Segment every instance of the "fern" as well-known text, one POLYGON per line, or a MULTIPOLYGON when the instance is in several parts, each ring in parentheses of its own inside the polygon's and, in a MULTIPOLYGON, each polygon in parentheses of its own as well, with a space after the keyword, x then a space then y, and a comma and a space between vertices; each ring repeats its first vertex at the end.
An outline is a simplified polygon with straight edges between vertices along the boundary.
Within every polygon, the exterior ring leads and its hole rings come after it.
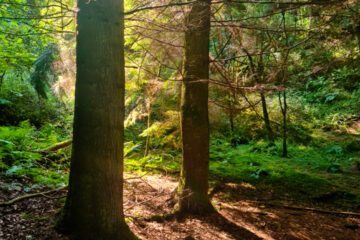
POLYGON ((49 85, 49 84, 51 77, 54 78, 55 74, 54 70, 52 67, 52 65, 54 61, 57 57, 59 51, 57 46, 53 44, 50 44, 45 50, 37 59, 34 64, 34 70, 31 75, 30 78, 30 82, 36 91, 39 97, 46 99, 47 99, 47 97, 46 90, 49 85))

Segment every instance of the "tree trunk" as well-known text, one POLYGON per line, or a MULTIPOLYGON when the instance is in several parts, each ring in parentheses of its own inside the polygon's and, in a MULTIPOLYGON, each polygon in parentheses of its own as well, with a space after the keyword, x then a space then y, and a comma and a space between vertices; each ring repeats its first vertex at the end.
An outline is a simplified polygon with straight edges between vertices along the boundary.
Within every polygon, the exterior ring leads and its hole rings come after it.
POLYGON ((184 76, 182 94, 182 109, 181 124, 183 148, 183 158, 180 182, 179 185, 179 208, 180 212, 184 213, 203 214, 213 209, 208 196, 208 179, 209 157, 209 130, 208 107, 208 89, 209 69, 209 43, 210 21, 210 0, 199 0, 192 4, 191 9, 186 18, 185 47, 184 76))
POLYGON ((282 97, 280 92, 279 94, 279 102, 281 109, 281 110, 283 117, 283 142, 282 157, 288 157, 287 140, 287 105, 286 90, 284 90, 282 95, 282 97), (280 99, 283 98, 283 101, 280 99))
POLYGON ((59 225, 60 229, 71 235, 72 239, 93 240, 103 240, 116 239, 120 240, 135 239, 125 222, 123 211, 123 164, 124 100, 124 43, 123 0, 109 0, 97 1, 79 0, 77 48, 77 75, 75 99, 75 110, 71 167, 69 185, 69 192, 59 225))
POLYGON ((233 137, 234 131, 234 115, 233 111, 232 106, 233 105, 229 104, 230 109, 229 110, 229 118, 230 128, 231 134, 233 137))
POLYGON ((231 134, 232 138, 235 130, 234 118, 235 118, 234 110, 234 106, 236 101, 236 96, 234 92, 231 94, 230 92, 228 96, 229 97, 228 102, 228 109, 229 121, 231 134))
POLYGON ((3 84, 6 72, 5 70, 0 76, 0 90, 3 84))
POLYGON ((284 90, 283 93, 284 110, 283 115, 283 151, 282 155, 283 157, 287 157, 288 156, 287 143, 287 105, 286 90, 284 90))
POLYGON ((360 51, 360 22, 359 22, 355 29, 357 38, 359 51, 360 51))
MULTIPOLYGON (((148 135, 147 134, 146 139, 145 148, 144 157, 148 156, 149 152, 150 142, 150 136, 148 135)), ((148 110, 147 125, 147 129, 149 129, 151 125, 151 102, 148 110)))
POLYGON ((263 113, 263 117, 265 126, 267 133, 268 141, 273 145, 275 141, 274 136, 274 135, 273 131, 271 127, 270 120, 267 108, 266 98, 264 93, 262 92, 260 93, 261 97, 261 100, 263 113))

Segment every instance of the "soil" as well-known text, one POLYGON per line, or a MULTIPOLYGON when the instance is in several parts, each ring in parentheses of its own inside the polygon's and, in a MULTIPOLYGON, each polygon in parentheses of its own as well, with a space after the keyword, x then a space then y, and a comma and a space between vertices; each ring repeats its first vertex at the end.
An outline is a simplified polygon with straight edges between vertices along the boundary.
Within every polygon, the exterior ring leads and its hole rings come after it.
MULTIPOLYGON (((211 193, 212 201, 218 212, 205 216, 184 216, 180 217, 171 215, 175 202, 173 198, 177 184, 176 178, 169 176, 146 176, 126 175, 124 207, 126 216, 130 227, 139 238, 153 240, 181 239, 190 240, 226 240, 241 239, 245 240, 258 239, 280 239, 293 240, 298 239, 315 240, 319 239, 330 240, 360 240, 360 217, 343 214, 323 213, 306 210, 305 207, 313 207, 331 210, 340 210, 328 204, 323 206, 313 205, 309 202, 296 203, 301 209, 290 209, 283 206, 294 205, 289 199, 285 200, 279 196, 273 196, 271 190, 246 183, 224 183, 213 188, 211 193)), ((7 206, 0 206, 0 240, 9 240, 56 239, 63 240, 68 239, 67 237, 57 233, 53 228, 57 214, 63 205, 66 190, 62 190, 49 195, 25 199, 7 206)), ((15 179, 0 177, 0 203, 28 193, 45 191, 49 189, 33 185, 30 180, 25 178, 15 179)))
POLYGON ((350 134, 356 135, 360 135, 360 120, 359 120, 352 122, 347 129, 347 132, 350 134))

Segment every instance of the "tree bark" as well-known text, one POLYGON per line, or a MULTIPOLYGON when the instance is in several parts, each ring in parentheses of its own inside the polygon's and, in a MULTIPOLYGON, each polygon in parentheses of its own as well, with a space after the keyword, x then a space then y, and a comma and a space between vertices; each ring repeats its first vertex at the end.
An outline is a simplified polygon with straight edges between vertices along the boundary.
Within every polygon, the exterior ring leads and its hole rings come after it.
POLYGON ((78 0, 79 11, 77 19, 78 23, 77 50, 77 73, 75 99, 75 110, 71 167, 69 185, 69 192, 59 225, 59 228, 69 234, 74 239, 91 240, 126 239, 136 239, 125 223, 123 209, 123 159, 124 85, 125 81, 124 66, 124 27, 123 0, 108 0, 98 1, 78 0))
POLYGON ((191 9, 186 18, 185 47, 184 76, 182 94, 181 125, 183 149, 183 158, 179 188, 179 209, 181 213, 203 214, 213 209, 208 196, 208 179, 209 157, 209 130, 208 107, 208 90, 209 68, 209 44, 210 22, 210 0, 199 0, 192 4, 191 9))

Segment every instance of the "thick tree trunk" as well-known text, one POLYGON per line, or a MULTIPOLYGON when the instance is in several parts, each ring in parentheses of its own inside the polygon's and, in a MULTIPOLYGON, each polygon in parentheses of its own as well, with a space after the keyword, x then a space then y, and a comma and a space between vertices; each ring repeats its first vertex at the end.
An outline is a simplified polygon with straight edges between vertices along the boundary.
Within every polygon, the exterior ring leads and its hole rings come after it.
POLYGON ((208 179, 209 157, 209 130, 208 107, 208 90, 209 68, 209 43, 210 21, 210 0, 199 0, 192 4, 191 9, 186 19, 185 46, 184 76, 182 94, 182 113, 181 120, 183 151, 183 158, 180 183, 179 186, 179 210, 183 213, 203 214, 213 209, 208 197, 208 179))
POLYGON ((273 131, 271 127, 270 120, 267 108, 266 98, 264 93, 262 92, 259 94, 261 95, 261 99, 263 115, 264 122, 267 133, 268 141, 271 143, 269 144, 274 144, 275 140, 273 131))
POLYGON ((123 14, 123 0, 109 0, 97 1, 79 0, 77 48, 77 75, 75 99, 75 110, 71 167, 68 196, 59 227, 71 235, 73 239, 89 240, 130 239, 135 239, 124 220, 123 207, 123 157, 124 83, 124 64, 123 33, 124 29, 123 14))

